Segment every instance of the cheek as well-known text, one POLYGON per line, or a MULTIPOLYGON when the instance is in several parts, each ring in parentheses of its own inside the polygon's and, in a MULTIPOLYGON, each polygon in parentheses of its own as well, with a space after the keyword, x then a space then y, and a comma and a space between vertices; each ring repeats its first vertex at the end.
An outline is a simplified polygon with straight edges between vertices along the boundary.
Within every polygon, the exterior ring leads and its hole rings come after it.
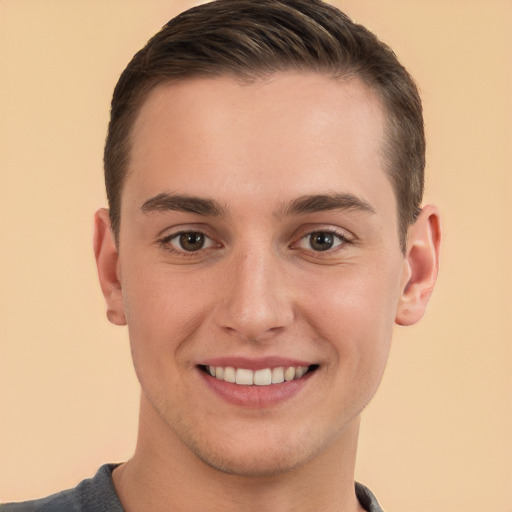
POLYGON ((123 296, 128 325, 133 360, 140 379, 153 378, 148 373, 160 379, 167 372, 169 378, 173 376, 168 367, 178 364, 187 364, 182 350, 186 343, 202 323, 207 309, 206 302, 207 293, 190 277, 171 274, 170 268, 147 265, 142 273, 126 273, 126 278, 123 283, 123 296), (146 368, 151 368, 151 372, 145 372, 146 368))
POLYGON ((312 280, 308 289, 308 300, 309 306, 308 321, 323 340, 327 340, 340 366, 347 366, 347 371, 353 372, 352 378, 356 378, 361 373, 382 373, 389 351, 399 293, 399 276, 394 268, 383 268, 367 266, 363 268, 342 268, 321 280, 312 280))

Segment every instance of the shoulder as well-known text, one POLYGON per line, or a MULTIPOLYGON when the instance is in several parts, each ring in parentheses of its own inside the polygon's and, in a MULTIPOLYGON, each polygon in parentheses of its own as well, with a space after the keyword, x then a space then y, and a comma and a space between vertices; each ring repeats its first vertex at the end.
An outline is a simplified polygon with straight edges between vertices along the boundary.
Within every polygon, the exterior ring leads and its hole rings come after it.
POLYGON ((356 495, 362 507, 368 512, 384 512, 373 493, 368 488, 361 484, 356 482, 355 487, 356 491, 356 495))
POLYGON ((0 504, 0 512, 100 512, 106 510, 110 512, 123 512, 121 505, 114 488, 111 475, 113 469, 117 466, 108 464, 101 467, 93 478, 84 480, 75 488, 66 490, 41 499, 17 503, 0 504))
POLYGON ((76 491, 73 489, 60 492, 44 498, 23 502, 0 504, 0 512, 51 512, 55 511, 68 512, 77 512, 82 510, 76 496, 76 491))

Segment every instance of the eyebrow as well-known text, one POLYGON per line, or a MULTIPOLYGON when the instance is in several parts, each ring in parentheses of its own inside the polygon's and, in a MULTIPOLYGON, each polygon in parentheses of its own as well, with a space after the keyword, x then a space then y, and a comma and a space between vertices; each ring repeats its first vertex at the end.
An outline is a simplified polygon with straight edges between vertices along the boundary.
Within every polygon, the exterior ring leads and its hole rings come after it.
POLYGON ((188 213, 192 213, 204 216, 222 216, 227 214, 227 209, 215 200, 186 195, 162 193, 148 200, 142 205, 141 210, 145 213, 157 211, 179 211, 188 213))
POLYGON ((374 208, 366 201, 352 194, 346 193, 334 193, 330 194, 308 195, 297 198, 286 205, 281 214, 288 215, 293 215, 335 210, 356 210, 372 214, 376 213, 374 208))
MULTIPOLYGON (((277 213, 278 217, 334 210, 357 210, 368 213, 375 214, 375 209, 366 201, 352 194, 344 193, 333 193, 301 196, 284 205, 277 213)), ((228 210, 218 202, 212 199, 180 194, 161 193, 144 202, 141 209, 145 214, 156 211, 178 211, 205 216, 226 216, 228 210)))

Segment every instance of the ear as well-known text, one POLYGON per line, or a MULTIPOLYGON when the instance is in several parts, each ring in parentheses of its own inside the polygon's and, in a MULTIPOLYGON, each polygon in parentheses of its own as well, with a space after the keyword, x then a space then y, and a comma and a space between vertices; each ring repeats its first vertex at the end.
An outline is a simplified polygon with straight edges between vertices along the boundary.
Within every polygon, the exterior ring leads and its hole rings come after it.
POLYGON ((101 209, 96 212, 94 219, 94 250, 100 284, 107 306, 107 317, 110 322, 116 325, 126 325, 126 317, 122 297, 122 290, 119 278, 119 254, 111 227, 109 213, 107 209, 101 209))
POLYGON ((428 205, 423 208, 414 224, 409 227, 407 238, 406 256, 404 262, 404 271, 400 296, 395 320, 398 325, 413 325, 422 318, 435 284, 439 268, 439 252, 441 235, 439 214, 436 206, 428 205))

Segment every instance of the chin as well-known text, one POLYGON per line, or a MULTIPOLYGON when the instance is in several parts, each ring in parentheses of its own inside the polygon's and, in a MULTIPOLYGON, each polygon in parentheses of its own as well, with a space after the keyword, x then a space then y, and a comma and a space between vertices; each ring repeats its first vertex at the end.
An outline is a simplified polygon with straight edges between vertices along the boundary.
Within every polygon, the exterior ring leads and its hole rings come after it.
POLYGON ((305 463, 309 457, 305 457, 304 454, 286 454, 281 451, 277 454, 275 453, 260 453, 256 454, 248 453, 229 454, 223 453, 216 453, 211 450, 206 450, 196 451, 196 456, 204 463, 210 467, 221 472, 235 476, 248 477, 269 477, 289 472, 305 463))
POLYGON ((281 435, 270 428, 266 433, 262 427, 261 432, 237 436, 228 436, 224 435, 220 438, 202 436, 198 438, 185 440, 189 450, 193 452, 199 460, 211 468, 230 475, 250 477, 267 477, 290 472, 302 466, 323 452, 326 448, 325 443, 312 433, 300 432, 301 435, 290 435, 290 429, 285 435, 281 435))

